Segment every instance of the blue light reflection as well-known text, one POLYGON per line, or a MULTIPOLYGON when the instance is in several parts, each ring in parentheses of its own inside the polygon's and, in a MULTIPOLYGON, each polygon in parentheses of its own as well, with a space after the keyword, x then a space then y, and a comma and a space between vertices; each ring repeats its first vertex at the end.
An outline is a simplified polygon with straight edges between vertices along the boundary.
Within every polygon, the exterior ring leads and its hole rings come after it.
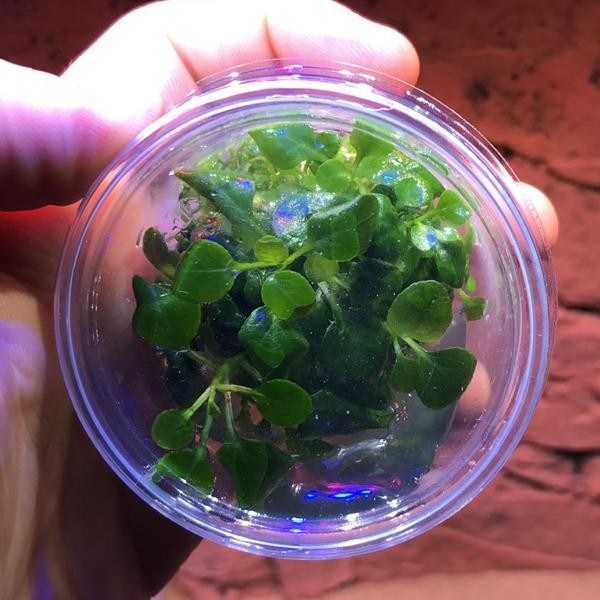
POLYGON ((352 502, 360 498, 368 498, 378 489, 377 486, 344 484, 330 484, 327 490, 319 490, 311 489, 302 496, 305 501, 313 501, 315 500, 352 502))

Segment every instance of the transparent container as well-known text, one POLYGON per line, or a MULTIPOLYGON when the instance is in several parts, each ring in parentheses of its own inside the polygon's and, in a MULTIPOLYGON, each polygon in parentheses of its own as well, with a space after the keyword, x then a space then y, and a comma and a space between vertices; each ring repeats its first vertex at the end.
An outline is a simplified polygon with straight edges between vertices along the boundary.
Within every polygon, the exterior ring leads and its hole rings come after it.
POLYGON ((317 559, 345 557, 381 549, 417 536, 443 521, 471 501, 500 469, 521 438, 544 387, 552 341, 556 295, 549 254, 540 225, 524 213, 517 180, 500 156, 477 131, 446 107, 420 91, 390 77, 349 66, 316 67, 282 62, 250 65, 199 82, 197 91, 137 137, 96 180, 80 208, 65 245, 58 277, 55 312, 59 356, 68 391, 81 422, 100 453, 122 480, 149 505, 190 531, 233 548, 278 557, 317 559), (174 404, 162 384, 157 354, 133 334, 131 320, 135 305, 131 284, 133 274, 152 276, 153 269, 144 257, 139 244, 140 232, 152 225, 166 232, 180 223, 179 181, 170 174, 175 167, 191 166, 254 127, 297 120, 311 123, 316 128, 348 133, 358 117, 389 130, 398 149, 423 163, 446 186, 461 192, 473 211, 472 223, 479 241, 472 254, 472 267, 478 278, 478 294, 487 298, 488 306, 484 319, 469 323, 457 318, 439 346, 464 345, 479 358, 474 384, 454 407, 439 411, 428 410, 410 393, 399 404, 389 431, 370 431, 345 441, 334 455, 286 477, 258 510, 236 508, 225 489, 206 497, 182 481, 164 479, 155 484, 151 476, 156 461, 163 453, 149 436, 155 416, 174 404), (428 431, 428 442, 408 453, 398 441, 428 431))

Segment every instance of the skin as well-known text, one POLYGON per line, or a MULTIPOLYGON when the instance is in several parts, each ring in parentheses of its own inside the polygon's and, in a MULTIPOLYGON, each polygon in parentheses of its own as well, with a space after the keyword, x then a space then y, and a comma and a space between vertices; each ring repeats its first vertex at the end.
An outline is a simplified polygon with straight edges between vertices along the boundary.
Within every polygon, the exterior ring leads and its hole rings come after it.
MULTIPOLYGON (((43 555, 59 598, 145 598, 161 589, 199 540, 144 505, 116 479, 93 449, 72 414, 55 355, 51 309, 55 273, 64 236, 77 208, 75 203, 103 167, 136 133, 188 94, 200 77, 252 60, 302 56, 307 63, 323 57, 370 67, 415 84, 420 66, 412 44, 395 31, 373 23, 328 0, 312 0, 299 11, 290 11, 287 3, 171 0, 142 7, 119 20, 59 77, 0 61, 0 209, 0 282, 0 578, 6 598, 29 598, 35 558, 43 555), (336 22, 333 31, 326 24, 336 22)), ((523 188, 532 221, 540 222, 547 241, 552 245, 559 231, 555 213, 548 199, 536 189, 523 188)))

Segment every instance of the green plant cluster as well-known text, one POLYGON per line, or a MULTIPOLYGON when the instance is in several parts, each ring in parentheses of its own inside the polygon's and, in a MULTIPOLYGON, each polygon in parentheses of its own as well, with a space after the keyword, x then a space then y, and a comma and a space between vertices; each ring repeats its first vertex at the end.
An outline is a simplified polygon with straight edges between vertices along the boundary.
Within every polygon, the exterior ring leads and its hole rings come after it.
POLYGON ((462 310, 469 320, 482 317, 486 300, 471 295, 476 284, 469 274, 469 257, 474 238, 469 209, 457 192, 446 189, 425 166, 398 151, 384 134, 367 133, 368 126, 360 122, 348 136, 314 129, 307 123, 294 122, 249 131, 249 136, 203 161, 195 170, 179 169, 174 174, 182 181, 181 207, 187 223, 169 240, 154 227, 147 230, 142 241, 145 255, 161 274, 152 282, 135 275, 132 284, 137 305, 133 319, 134 332, 159 352, 165 367, 164 380, 176 406, 158 415, 152 429, 153 440, 167 452, 156 464, 155 477, 181 478, 208 495, 215 489, 215 460, 229 476, 239 507, 258 505, 298 460, 319 459, 333 450, 337 437, 370 429, 386 429, 390 423, 393 392, 415 392, 426 406, 436 410, 453 404, 469 384, 477 361, 465 348, 431 349, 449 327, 456 311, 462 310))

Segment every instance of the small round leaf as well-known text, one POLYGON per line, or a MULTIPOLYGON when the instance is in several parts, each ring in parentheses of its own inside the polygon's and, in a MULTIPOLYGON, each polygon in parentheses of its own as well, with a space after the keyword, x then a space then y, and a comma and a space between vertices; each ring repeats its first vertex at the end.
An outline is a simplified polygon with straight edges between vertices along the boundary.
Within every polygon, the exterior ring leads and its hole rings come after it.
POLYGON ((134 275, 132 279, 132 285, 134 296, 138 305, 149 302, 151 302, 156 299, 167 294, 168 290, 164 287, 160 286, 149 281, 138 275, 134 275))
MULTIPOLYGON (((381 174, 386 168, 386 161, 385 157, 369 156, 365 156, 360 162, 356 170, 356 176, 361 179, 378 181, 382 179, 381 174)), ((388 169, 391 181, 396 174, 396 173, 388 169)), ((387 178, 383 177, 384 181, 387 178)))
POLYGON ((397 201, 397 206, 401 206, 420 207, 431 203, 433 199, 433 194, 431 188, 423 179, 411 174, 406 176, 395 183, 393 187, 397 201))
POLYGON ((436 352, 426 353, 417 357, 418 364, 417 369, 416 390, 419 397, 426 406, 433 409, 441 409, 457 401, 465 390, 472 378, 477 362, 474 356, 464 348, 451 348, 436 352))
POLYGON ((144 254, 151 264, 161 271, 162 271, 170 277, 173 277, 180 257, 178 253, 170 250, 168 247, 164 237, 156 227, 150 227, 144 232, 142 246, 144 254))
POLYGON ((349 139, 350 143, 355 149, 358 162, 367 156, 383 157, 387 155, 394 149, 394 145, 384 138, 389 132, 373 123, 358 118, 355 126, 350 135, 349 139), (375 131, 372 133, 366 130, 375 131), (376 134, 381 133, 382 137, 376 134))
POLYGON ((311 160, 322 162, 335 155, 339 147, 339 141, 334 133, 326 132, 318 135, 308 123, 289 123, 251 130, 249 133, 267 159, 278 169, 290 169, 296 166, 302 161, 311 160))
POLYGON ((314 303, 316 297, 315 292, 307 279, 298 273, 287 270, 273 273, 265 280, 261 290, 261 295, 264 303, 276 316, 282 319, 287 319, 291 317, 296 309, 301 307, 308 306, 314 303))
POLYGON ((439 233, 437 229, 425 223, 417 222, 412 227, 410 231, 411 240, 414 246, 421 251, 427 253, 431 251, 438 245, 439 241, 438 237, 439 233))
POLYGON ((440 281, 449 285, 455 288, 460 288, 463 284, 468 271, 468 257, 463 240, 459 240, 441 244, 435 251, 434 258, 438 272, 440 281))
POLYGON ((192 245, 185 255, 180 265, 172 288, 175 295, 183 299, 199 303, 206 303, 215 301, 226 295, 234 284, 235 274, 231 267, 233 260, 228 251, 218 243, 206 240, 199 240, 192 245))
POLYGON ((260 238, 254 245, 254 253, 257 259, 262 262, 274 265, 280 264, 282 262, 288 257, 289 253, 287 247, 278 237, 267 235, 260 238))
POLYGON ((169 293, 165 293, 149 301, 138 304, 134 314, 132 323, 135 333, 142 339, 151 345, 166 350, 178 351, 186 349, 197 334, 201 319, 201 309, 200 305, 185 301, 169 293))
POLYGON ((375 194, 364 194, 356 198, 347 200, 342 197, 337 203, 313 214, 307 222, 307 236, 315 245, 316 251, 333 260, 344 261, 350 260, 368 248, 379 219, 379 203, 375 194))
POLYGON ((211 494, 214 487, 215 475, 206 457, 205 452, 199 453, 198 450, 186 449, 182 449, 165 455, 158 461, 154 478, 155 480, 161 477, 167 477, 173 479, 181 479, 201 492, 205 494, 211 494))
POLYGON ((422 341, 433 341, 439 339, 449 326, 452 320, 452 303, 446 287, 437 281, 429 280, 414 283, 401 292, 394 300, 388 312, 387 319, 387 324, 394 337, 407 337, 422 341))
POLYGON ((217 457, 231 479, 236 493, 238 506, 242 508, 248 508, 254 505, 260 500, 262 493, 261 485, 267 472, 268 466, 268 456, 265 442, 241 438, 237 438, 232 441, 225 441, 218 450, 217 457))
POLYGON ((305 420, 312 411, 312 402, 308 393, 300 386, 290 381, 282 379, 275 379, 262 384, 254 390, 257 407, 266 419, 276 425, 288 427, 297 425, 305 420))
POLYGON ((275 369, 285 362, 289 362, 306 353, 309 346, 307 341, 300 331, 288 326, 282 321, 273 316, 265 307, 259 307, 252 312, 243 323, 239 331, 238 336, 241 343, 253 357, 256 357, 270 367, 275 369))
POLYGON ((169 409, 159 414, 156 418, 152 427, 152 437, 154 441, 159 447, 169 450, 173 450, 185 447, 192 441, 195 434, 195 426, 185 412, 177 409, 169 409))
POLYGON ((463 309, 468 321, 479 320, 483 315, 485 311, 487 303, 484 297, 473 297, 468 295, 463 290, 459 290, 459 295, 463 303, 463 309))
POLYGON ((458 225, 466 223, 470 217, 470 212, 466 205, 458 194, 451 190, 445 190, 441 195, 438 203, 435 209, 436 215, 441 219, 449 223, 458 225))
POLYGON ((321 164, 316 173, 317 182, 322 189, 331 192, 343 192, 348 190, 352 185, 352 171, 350 166, 345 162, 335 159, 330 159, 321 164))
POLYGON ((396 361, 389 378, 390 384, 393 388, 401 392, 407 393, 412 391, 416 388, 417 366, 417 361, 401 353, 396 356, 396 361))
POLYGON ((331 282, 339 272, 339 264, 335 261, 327 258, 319 254, 315 253, 307 257, 304 264, 304 272, 309 279, 314 282, 331 282))

